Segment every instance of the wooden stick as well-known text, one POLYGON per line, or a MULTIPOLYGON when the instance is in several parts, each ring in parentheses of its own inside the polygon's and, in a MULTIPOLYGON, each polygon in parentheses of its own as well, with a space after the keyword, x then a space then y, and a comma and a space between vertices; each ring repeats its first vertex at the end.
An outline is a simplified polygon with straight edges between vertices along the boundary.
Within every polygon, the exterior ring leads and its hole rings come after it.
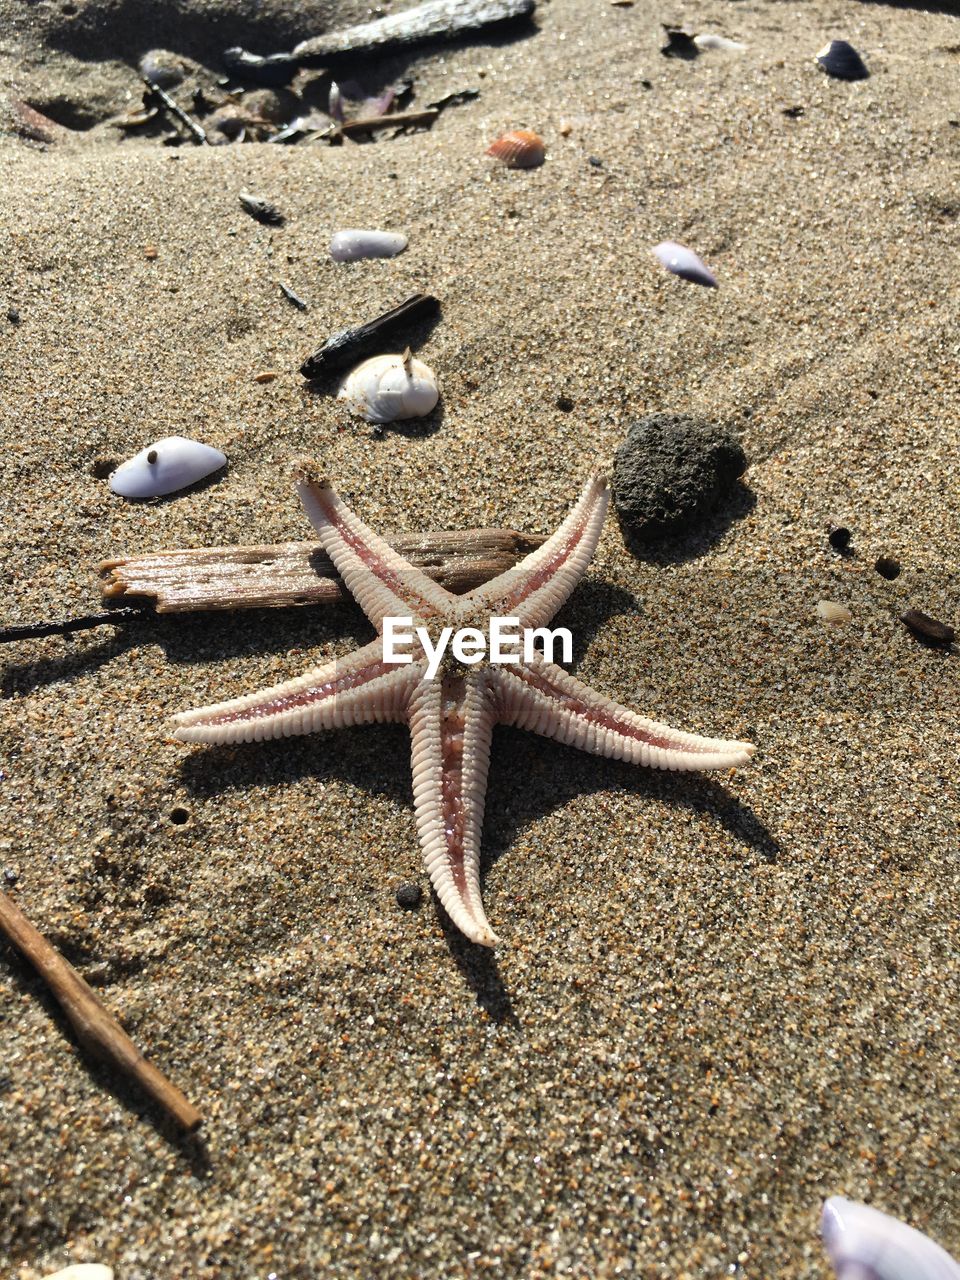
MULTIPOLYGON (((273 607, 338 602, 348 597, 330 560, 317 544, 292 542, 284 544, 161 551, 150 555, 104 561, 100 567, 104 599, 154 598, 157 613, 273 607)), ((387 542, 412 563, 452 593, 461 594, 516 566, 517 562, 545 541, 545 537, 498 527, 458 531, 387 535, 387 542)))
POLYGON ((160 1071, 147 1061, 86 982, 54 947, 45 939, 7 895, 0 890, 0 930, 34 967, 47 984, 69 1020, 82 1047, 101 1062, 131 1078, 187 1133, 194 1133, 203 1122, 202 1114, 160 1071))
POLYGON ((419 124, 432 124, 441 113, 435 108, 407 111, 362 118, 349 119, 338 123, 334 132, 349 134, 373 131, 396 126, 419 124))

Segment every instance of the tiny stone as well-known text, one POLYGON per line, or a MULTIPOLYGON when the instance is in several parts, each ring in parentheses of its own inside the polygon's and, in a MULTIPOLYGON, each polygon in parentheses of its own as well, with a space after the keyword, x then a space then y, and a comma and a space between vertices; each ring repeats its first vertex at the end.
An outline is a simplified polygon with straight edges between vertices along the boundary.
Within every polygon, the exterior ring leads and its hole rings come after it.
POLYGON ((155 260, 158 256, 158 250, 156 246, 151 244, 145 245, 144 254, 145 258, 149 260, 155 260))
POLYGON ((9 886, 15 885, 19 879, 19 873, 12 867, 5 867, 3 873, 4 882, 9 886))
POLYGON ((955 638, 955 629, 949 625, 942 622, 918 610, 907 610, 901 617, 901 622, 917 636, 935 644, 948 645, 952 644, 955 638))
POLYGON ((400 886, 396 893, 397 905, 406 910, 414 910, 420 906, 423 896, 422 886, 414 882, 400 886))
POLYGON ((255 375, 254 380, 258 383, 268 383, 273 381, 280 375, 275 371, 264 371, 255 375))
POLYGON ((613 494, 617 513, 623 527, 635 536, 649 540, 686 531, 698 523, 729 497, 748 462, 736 435, 719 424, 688 415, 658 413, 643 417, 630 426, 625 441, 617 448, 614 465, 613 494))
POLYGON ((816 614, 822 621, 832 625, 843 625, 852 621, 852 613, 846 606, 829 600, 822 600, 817 603, 816 614))
POLYGON ((841 551, 846 549, 849 545, 851 537, 850 530, 843 526, 835 526, 830 528, 828 539, 831 546, 836 550, 841 551))
POLYGON ((893 580, 897 578, 901 571, 901 566, 899 561, 895 557, 880 556, 875 563, 875 570, 883 577, 888 580, 893 580))
POLYGON ((21 321, 20 313, 15 307, 10 307, 7 312, 7 318, 10 323, 14 325, 19 325, 21 321))
POLYGON ((561 394, 556 398, 556 407, 561 411, 566 413, 572 411, 574 407, 574 402, 569 396, 561 394))
POLYGON ((600 168, 604 165, 602 159, 592 155, 588 157, 588 164, 596 168, 600 168))

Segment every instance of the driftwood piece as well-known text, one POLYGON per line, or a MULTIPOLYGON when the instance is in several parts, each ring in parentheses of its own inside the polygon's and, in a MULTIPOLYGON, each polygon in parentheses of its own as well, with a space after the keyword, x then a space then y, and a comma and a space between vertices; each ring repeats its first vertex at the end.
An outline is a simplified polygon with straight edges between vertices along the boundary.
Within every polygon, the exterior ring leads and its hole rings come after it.
POLYGON ((202 1114, 158 1069, 148 1062, 96 994, 69 963, 33 925, 7 894, 0 891, 0 931, 23 955, 45 981, 70 1022, 82 1047, 101 1062, 134 1080, 187 1133, 195 1132, 202 1123, 202 1114))
MULTIPOLYGON (((143 556, 107 560, 100 565, 104 599, 154 598, 157 613, 275 607, 336 602, 349 597, 323 548, 312 543, 290 542, 281 544, 163 551, 143 556)), ((452 593, 463 593, 514 567, 518 561, 545 542, 545 537, 501 528, 483 528, 458 531, 387 535, 387 542, 410 562, 452 593)))
POLYGON ((427 0, 423 4, 370 22, 331 32, 303 41, 294 48, 292 58, 302 64, 327 61, 339 57, 378 54, 432 40, 450 39, 478 30, 529 17, 534 10, 534 0, 427 0))

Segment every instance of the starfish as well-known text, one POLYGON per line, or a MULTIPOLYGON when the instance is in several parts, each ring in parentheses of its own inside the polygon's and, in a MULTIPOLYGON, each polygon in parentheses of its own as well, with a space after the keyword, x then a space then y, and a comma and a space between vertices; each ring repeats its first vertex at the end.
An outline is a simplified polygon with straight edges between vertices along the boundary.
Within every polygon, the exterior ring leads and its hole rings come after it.
POLYGON ((406 722, 411 732, 413 789, 417 827, 427 873, 452 923, 471 941, 489 947, 498 941, 485 915, 479 882, 481 832, 492 734, 496 723, 522 727, 596 755, 669 770, 726 769, 747 763, 755 748, 749 743, 696 736, 644 718, 594 690, 540 654, 498 663, 487 660, 460 661, 447 649, 431 679, 442 629, 476 627, 483 634, 492 618, 519 619, 520 629, 544 627, 574 590, 597 546, 609 499, 609 479, 601 471, 591 476, 575 506, 553 535, 515 567, 461 596, 451 594, 411 565, 358 518, 311 466, 301 463, 296 477, 299 496, 329 558, 379 634, 371 643, 293 680, 232 700, 179 714, 174 735, 185 742, 219 744, 258 741, 372 722, 406 722), (410 618, 412 628, 422 628, 406 662, 398 663, 384 641, 385 618, 410 618))

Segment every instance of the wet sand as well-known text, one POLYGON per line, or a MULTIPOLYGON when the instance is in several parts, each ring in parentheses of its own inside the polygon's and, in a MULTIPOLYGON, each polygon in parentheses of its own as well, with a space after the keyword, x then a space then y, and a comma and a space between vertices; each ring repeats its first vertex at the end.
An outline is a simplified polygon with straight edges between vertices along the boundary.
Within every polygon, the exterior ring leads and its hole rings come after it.
MULTIPOLYGON (((172 713, 284 679, 372 638, 354 606, 161 622, 3 647, 0 875, 7 890, 97 989, 144 1050, 205 1112, 204 1138, 182 1141, 133 1090, 82 1058, 37 979, 0 948, 0 1275, 32 1280, 70 1261, 107 1261, 121 1278, 328 1276, 827 1277, 816 1226, 822 1197, 840 1193, 908 1219, 960 1255, 960 936, 955 774, 960 712, 955 654, 921 646, 897 619, 910 606, 957 624, 958 495, 957 18, 871 3, 705 3, 697 12, 555 0, 538 8, 536 34, 390 62, 415 79, 418 103, 476 86, 479 100, 445 112, 431 131, 360 146, 168 148, 96 127, 42 147, 0 136, 0 423, 6 623, 96 609, 100 559, 162 548, 308 538, 289 473, 293 458, 316 456, 363 519, 383 531, 495 524, 549 532, 640 413, 690 411, 735 427, 751 460, 742 491, 696 539, 638 558, 610 516, 591 570, 556 621, 572 628, 580 677, 645 714, 699 732, 756 741, 756 764, 731 776, 666 776, 592 758, 512 729, 496 731, 484 834, 484 903, 503 945, 482 953, 446 926, 429 895, 416 913, 396 906, 397 887, 424 878, 413 822, 405 729, 374 727, 233 750, 186 749, 168 736, 172 713), (437 371, 443 397, 436 416, 380 435, 304 385, 297 366, 329 333, 422 289, 441 298, 444 316, 417 353, 437 371), (170 433, 196 436, 229 454, 223 479, 170 501, 131 505, 108 492, 107 465, 170 433), (349 225, 403 230, 411 244, 399 258, 337 267, 326 259, 330 233, 349 225), (747 51, 676 62, 660 55, 662 17, 745 41, 747 51), (510 173, 483 157, 490 139, 517 125, 538 129, 549 147, 542 169, 510 173), (648 251, 666 237, 694 247, 721 281, 710 291, 666 275, 648 251), (810 56, 833 36, 854 42, 872 72, 862 83, 829 81, 810 56), (259 226, 236 203, 245 188, 283 208, 284 228, 259 226), (849 605, 852 623, 830 629, 814 615, 822 598, 849 605), (825 538, 831 519, 852 529, 852 555, 839 557, 825 538), (888 583, 872 567, 881 553, 900 558, 902 575, 888 583), (279 294, 281 278, 311 304, 302 314, 279 294)), ((51 83, 106 112, 136 77, 108 53, 77 62, 52 41, 65 15, 4 0, 3 93, 51 83)))

